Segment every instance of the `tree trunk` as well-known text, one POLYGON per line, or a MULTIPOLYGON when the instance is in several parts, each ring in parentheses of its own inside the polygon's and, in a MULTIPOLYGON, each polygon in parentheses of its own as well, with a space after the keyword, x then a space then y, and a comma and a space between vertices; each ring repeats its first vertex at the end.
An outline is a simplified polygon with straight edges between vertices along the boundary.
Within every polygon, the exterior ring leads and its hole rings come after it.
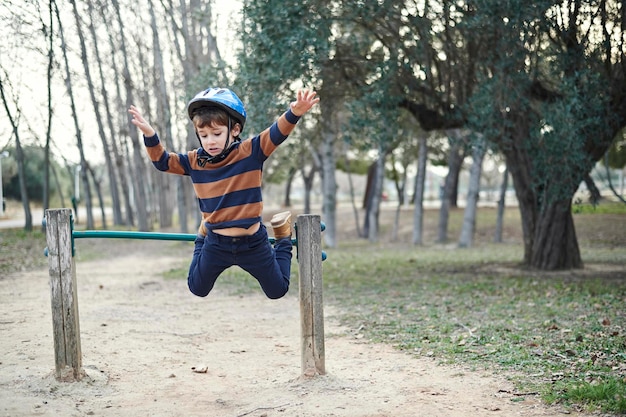
MULTIPOLYGON (((112 148, 117 176, 124 179, 120 181, 125 214, 125 218, 121 221, 128 226, 134 226, 134 211, 131 198, 128 178, 132 178, 128 175, 128 169, 125 162, 125 151, 127 151, 126 140, 127 134, 117 134, 118 130, 114 127, 113 122, 114 118, 110 110, 106 83, 101 73, 102 90, 104 101, 111 138, 112 148)), ((122 99, 120 76, 121 71, 117 62, 115 53, 110 54, 115 90, 115 97, 114 107, 119 108, 124 108, 124 103, 122 99)), ((113 26, 111 24, 106 25, 108 42, 110 51, 115 51, 117 48, 117 40, 114 39, 113 26)), ((104 2, 104 7, 108 6, 108 2, 104 2)), ((114 213, 114 223, 116 216, 114 213)), ((124 129, 123 132, 128 132, 124 129)))
POLYGON ((332 128, 334 117, 331 106, 321 106, 323 124, 322 141, 320 146, 321 162, 322 191, 323 199, 323 219, 326 225, 325 231, 323 234, 326 245, 331 248, 336 247, 336 198, 337 186, 335 173, 336 167, 334 148, 335 140, 336 136, 332 128))
MULTIPOLYGON (((50 1, 48 7, 49 28, 48 29, 48 60, 46 84, 47 90, 47 123, 45 140, 43 194, 43 207, 44 213, 49 208, 50 192, 50 153, 51 135, 53 115, 52 102, 52 76, 54 64, 54 32, 53 30, 54 22, 53 1, 50 1)), ((45 227, 42 221, 42 231, 45 232, 45 227)), ((59 189, 59 194, 63 191, 59 189)))
POLYGON ((401 208, 404 203, 405 199, 405 192, 407 180, 407 165, 403 166, 402 175, 398 174, 396 167, 396 163, 393 152, 391 152, 394 181, 396 190, 398 197, 398 204, 396 208, 392 230, 391 237, 391 241, 394 242, 398 240, 399 234, 399 226, 400 220, 401 208))
MULTIPOLYGON (((120 169, 117 163, 119 155, 115 138, 117 129, 113 127, 114 118, 110 111, 108 87, 109 81, 105 79, 99 47, 98 46, 99 42, 93 22, 94 21, 93 0, 87 1, 88 7, 89 24, 88 27, 93 44, 94 56, 98 71, 98 75, 100 82, 100 87, 99 91, 104 106, 105 118, 108 127, 110 138, 110 148, 104 148, 105 158, 109 182, 109 186, 114 225, 122 225, 124 222, 121 209, 121 202, 118 182, 120 169)), ((111 57, 113 64, 113 70, 116 71, 117 67, 113 53, 111 57)), ((109 142, 105 138, 103 128, 102 129, 102 143, 109 142)), ((99 125, 102 123, 98 121, 99 125)))
POLYGON ((355 192, 349 158, 348 158, 346 150, 344 149, 343 153, 345 161, 346 170, 348 178, 349 188, 351 199, 351 203, 353 211, 355 221, 355 225, 357 232, 357 237, 362 237, 359 220, 359 216, 358 209, 356 203, 355 196, 355 192))
MULTIPOLYGON (((24 154, 21 146, 21 142, 19 134, 18 123, 16 119, 11 113, 7 98, 5 92, 3 78, 0 76, 0 96, 7 115, 11 125, 16 145, 16 159, 18 167, 18 174, 21 198, 25 216, 25 224, 24 228, 27 232, 32 230, 32 216, 29 199, 27 192, 25 175, 24 160, 24 154)), ((6 75, 6 70, 2 72, 6 75)), ((4 203, 0 201, 0 205, 4 203)))
MULTIPOLYGON (((557 200, 551 203, 547 201, 540 203, 538 196, 539 191, 535 190, 531 174, 533 165, 524 145, 524 138, 527 132, 523 123, 517 123, 518 129, 511 135, 512 139, 509 146, 503 148, 507 166, 510 170, 514 185, 522 220, 522 229, 524 241, 524 255, 523 264, 529 267, 544 270, 553 270, 577 268, 583 267, 571 212, 571 202, 575 189, 571 190, 570 198, 557 200)), ((547 193, 541 195, 546 198, 547 193)))
MULTIPOLYGON (((625 200, 623 196, 622 198, 622 194, 617 192, 613 185, 610 173, 610 169, 608 157, 608 152, 606 152, 604 158, 604 163, 606 171, 609 187, 617 199, 623 203, 626 203, 626 198, 625 200)), ((621 180, 622 188, 623 186, 623 176, 621 180)), ((623 174, 623 169, 622 172, 623 174)))
POLYGON ((457 139, 458 132, 452 132, 448 134, 451 136, 450 143, 451 146, 448 155, 448 173, 445 179, 443 193, 441 200, 440 214, 439 218, 437 243, 444 243, 448 241, 448 228, 449 212, 458 182, 458 178, 463 162, 461 141, 457 139))
POLYGON ((291 207, 291 200, 290 198, 293 181, 296 173, 297 173, 297 169, 295 167, 291 167, 288 174, 285 184, 284 202, 283 203, 284 207, 291 207))
POLYGON ((185 185, 189 182, 184 177, 180 176, 176 181, 177 187, 177 206, 179 217, 180 229, 181 233, 188 233, 188 209, 187 205, 188 197, 187 198, 188 189, 185 185))
POLYGON ((379 238, 379 226, 380 208, 384 175, 385 153, 381 146, 379 146, 379 156, 375 164, 375 172, 373 182, 372 197, 370 201, 369 217, 368 225, 369 223, 368 240, 371 242, 377 242, 379 238))
POLYGON ((594 181, 591 177, 589 173, 584 176, 584 181, 590 194, 589 199, 590 203, 595 206, 595 205, 599 204, 600 201, 602 197, 601 194, 594 181))
POLYGON ((504 214, 505 208, 506 198, 506 194, 508 186, 508 180, 509 172, 507 167, 504 172, 500 192, 497 208, 497 217, 494 238, 494 243, 502 243, 503 225, 504 214))
POLYGON ((534 244, 532 249, 530 266, 542 270, 555 270, 579 268, 583 268, 583 263, 581 258, 571 210, 572 199, 568 199, 549 204, 539 214, 534 237, 534 244))
POLYGON ((363 207, 365 211, 364 215, 363 234, 363 238, 368 238, 371 225, 370 222, 371 219, 370 214, 373 208, 373 200, 375 191, 376 171, 376 160, 368 167, 365 192, 363 198, 363 207))
MULTIPOLYGON (((109 183, 116 187, 116 182, 111 155, 108 151, 108 142, 104 131, 103 118, 101 117, 100 110, 97 99, 89 65, 90 61, 87 56, 87 51, 81 21, 75 0, 70 0, 73 10, 81 51, 81 58, 86 78, 91 101, 93 108, 100 138, 102 143, 104 157, 109 177, 109 183)), ((103 209, 102 213, 103 219, 103 228, 107 229, 106 218, 106 214, 103 209)), ((94 38, 94 44, 98 44, 94 38)), ((85 172, 85 178, 87 178, 87 172, 85 172)), ((85 168, 91 169, 89 166, 85 168)), ((116 200, 115 203, 120 204, 116 200)))
MULTIPOLYGON (((85 157, 81 130, 74 98, 69 61, 67 54, 67 49, 63 32, 63 28, 58 8, 55 3, 55 12, 58 24, 59 24, 59 35, 62 43, 61 48, 63 56, 66 76, 65 82, 67 91, 69 96, 72 115, 75 127, 77 143, 80 156, 81 175, 83 180, 85 191, 85 196, 87 216, 87 228, 92 229, 94 228, 94 223, 92 210, 91 191, 87 175, 87 162, 85 157)), ((79 204, 77 200, 75 204, 79 204)))
MULTIPOLYGON (((132 163, 132 167, 137 175, 129 177, 134 179, 135 183, 133 187, 134 191, 137 213, 138 227, 139 231, 147 231, 151 228, 148 223, 147 202, 146 195, 145 176, 142 174, 146 171, 144 167, 145 151, 139 141, 138 129, 131 128, 129 136, 131 140, 133 153, 132 163)), ((118 0, 112 0, 115 11, 120 32, 120 39, 119 46, 123 60, 123 66, 122 70, 126 95, 126 110, 133 104, 133 83, 130 75, 128 57, 124 32, 124 25, 122 19, 118 0)))
POLYGON ((486 152, 486 143, 481 138, 474 146, 473 159, 473 163, 470 169, 470 176, 463 222, 462 228, 458 244, 459 247, 471 247, 475 231, 476 216, 478 203, 483 160, 486 152))
POLYGON ((413 227, 413 245, 423 245, 423 218, 424 212, 423 207, 426 175, 427 155, 428 150, 427 145, 427 140, 426 135, 420 135, 419 140, 419 150, 417 171, 415 181, 414 204, 413 227))
POLYGON ((93 182, 96 193, 99 203, 101 215, 102 228, 107 230, 106 221, 106 213, 104 201, 102 191, 101 183, 102 181, 97 178, 95 172, 89 165, 87 168, 93 182))
MULTIPOLYGON (((153 52, 154 70, 157 111, 160 123, 163 128, 163 139, 168 149, 174 149, 172 138, 173 134, 169 97, 166 84, 166 77, 164 68, 162 52, 157 24, 157 20, 152 0, 148 1, 153 40, 153 44, 151 48, 153 52)), ((159 188, 157 191, 159 196, 159 221, 161 229, 171 227, 172 223, 173 205, 174 201, 171 197, 172 185, 174 178, 170 175, 160 175, 159 188)))

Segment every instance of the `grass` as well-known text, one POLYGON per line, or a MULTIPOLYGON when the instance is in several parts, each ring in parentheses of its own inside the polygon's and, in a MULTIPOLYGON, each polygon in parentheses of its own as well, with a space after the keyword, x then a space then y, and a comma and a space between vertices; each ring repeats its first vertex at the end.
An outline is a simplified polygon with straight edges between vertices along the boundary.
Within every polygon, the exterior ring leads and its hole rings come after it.
MULTIPOLYGON (((360 248, 357 255, 352 249, 334 250, 324 266, 325 302, 343 307, 339 321, 352 332, 361 334, 371 341, 388 343, 412 355, 433 357, 444 363, 455 363, 477 368, 507 371, 515 381, 520 392, 539 392, 546 401, 625 413, 626 385, 626 284, 623 275, 605 274, 578 276, 573 273, 557 273, 547 274, 526 272, 517 268, 516 263, 521 256, 518 247, 487 245, 485 247, 454 251, 440 248, 360 248), (602 399, 587 400, 575 391, 604 385, 605 381, 612 381, 615 394, 602 399)), ((626 250, 614 262, 626 263, 626 250)))
MULTIPOLYGON (((504 244, 491 244, 495 210, 479 210, 475 246, 459 250, 454 244, 416 246, 409 245, 411 229, 405 227, 396 243, 387 242, 393 215, 388 213, 381 216, 381 244, 352 238, 344 231, 338 248, 326 248, 329 257, 324 263, 324 302, 335 307, 337 318, 351 335, 375 342, 390 344, 409 355, 431 357, 444 364, 453 363, 471 369, 489 370, 509 377, 517 386, 516 402, 536 392, 546 403, 557 403, 572 409, 626 415, 626 215, 625 205, 617 205, 598 211, 586 206, 573 214, 585 269, 556 272, 531 271, 518 267, 523 256, 518 215, 514 210, 507 210, 504 244)), ((41 232, 2 231, 0 235, 0 272, 46 266, 42 251, 45 241, 41 232)), ((241 270, 232 267, 220 279, 219 284, 235 295, 259 291, 257 283, 241 270)), ((80 242, 78 254, 88 259, 95 254, 129 252, 134 244, 121 241, 97 243, 86 240, 80 242)), ((150 250, 181 251, 181 264, 167 273, 166 278, 186 277, 190 246, 158 242, 150 250)), ((434 242, 438 212, 428 212, 425 220, 426 242, 434 242)), ((452 211, 449 236, 458 236, 463 211, 452 211)), ((297 293, 298 269, 294 259, 292 293, 297 293)), ((405 212, 400 224, 411 225, 411 212, 405 212)), ((337 222, 348 227, 353 224, 348 217, 337 222)))
POLYGON ((21 229, 8 229, 0 231, 0 277, 12 272, 30 270, 40 268, 47 267, 47 259, 44 255, 45 241, 45 234, 39 229, 32 232, 27 232, 21 229))

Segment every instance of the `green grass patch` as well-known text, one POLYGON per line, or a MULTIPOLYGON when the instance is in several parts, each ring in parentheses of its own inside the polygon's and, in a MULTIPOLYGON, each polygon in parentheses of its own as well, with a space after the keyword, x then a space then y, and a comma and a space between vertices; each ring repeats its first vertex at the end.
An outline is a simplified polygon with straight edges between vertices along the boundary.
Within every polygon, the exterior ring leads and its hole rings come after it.
POLYGON ((0 232, 0 277, 6 274, 14 272, 23 271, 47 267, 48 261, 44 254, 44 249, 46 246, 46 240, 45 235, 40 229, 29 232, 22 229, 5 229, 0 232))
POLYGON ((600 204, 594 205, 589 203, 575 202, 572 205, 572 213, 577 214, 626 214, 626 204, 619 202, 604 201, 600 204))
MULTIPOLYGON (((577 404, 606 411, 626 412, 623 407, 623 384, 626 379, 626 281, 622 272, 612 273, 545 273, 526 271, 518 267, 518 261, 523 256, 518 245, 490 245, 462 250, 439 247, 407 247, 360 246, 357 242, 358 249, 347 247, 329 251, 329 258, 324 264, 325 302, 341 307, 340 322, 353 333, 360 333, 371 341, 388 343, 412 355, 434 357, 443 363, 459 363, 474 368, 508 371, 521 391, 541 392, 546 400, 577 404), (616 398, 585 401, 574 396, 575 390, 566 398, 562 387, 593 385, 613 378, 617 386, 616 398)), ((626 249, 612 253, 614 262, 626 263, 626 249)), ((594 250, 588 250, 588 260, 594 260, 594 250)))
POLYGON ((603 379, 589 381, 585 381, 581 383, 569 382, 555 384, 555 389, 551 390, 545 397, 549 403, 560 402, 567 404, 580 404, 590 410, 602 409, 605 411, 620 414, 626 414, 626 380, 608 376, 603 379))

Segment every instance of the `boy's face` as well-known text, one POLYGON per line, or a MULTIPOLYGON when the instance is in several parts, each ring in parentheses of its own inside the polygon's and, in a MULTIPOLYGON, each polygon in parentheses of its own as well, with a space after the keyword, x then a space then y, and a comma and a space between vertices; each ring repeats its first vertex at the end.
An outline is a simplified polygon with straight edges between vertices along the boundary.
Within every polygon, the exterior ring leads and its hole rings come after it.
MULTIPOLYGON (((213 124, 206 126, 196 128, 202 147, 209 155, 214 156, 219 155, 224 149, 228 139, 233 142, 233 137, 229 136, 228 127, 223 125, 213 124)), ((238 133, 238 123, 233 128, 231 133, 236 136, 238 133)))

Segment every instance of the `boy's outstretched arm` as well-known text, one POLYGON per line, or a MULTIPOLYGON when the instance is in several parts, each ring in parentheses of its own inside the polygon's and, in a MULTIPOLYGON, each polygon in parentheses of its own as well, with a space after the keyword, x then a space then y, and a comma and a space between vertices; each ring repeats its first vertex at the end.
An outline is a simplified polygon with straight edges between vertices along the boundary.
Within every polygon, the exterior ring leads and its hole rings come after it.
POLYGON ((305 89, 298 91, 296 100, 289 105, 293 114, 299 117, 304 115, 306 113, 316 104, 320 101, 320 97, 316 97, 316 92, 312 90, 305 89))
POLYGON ((152 127, 143 117, 140 111, 133 104, 128 111, 134 118, 130 121, 140 129, 145 137, 153 137, 156 133, 152 127))

